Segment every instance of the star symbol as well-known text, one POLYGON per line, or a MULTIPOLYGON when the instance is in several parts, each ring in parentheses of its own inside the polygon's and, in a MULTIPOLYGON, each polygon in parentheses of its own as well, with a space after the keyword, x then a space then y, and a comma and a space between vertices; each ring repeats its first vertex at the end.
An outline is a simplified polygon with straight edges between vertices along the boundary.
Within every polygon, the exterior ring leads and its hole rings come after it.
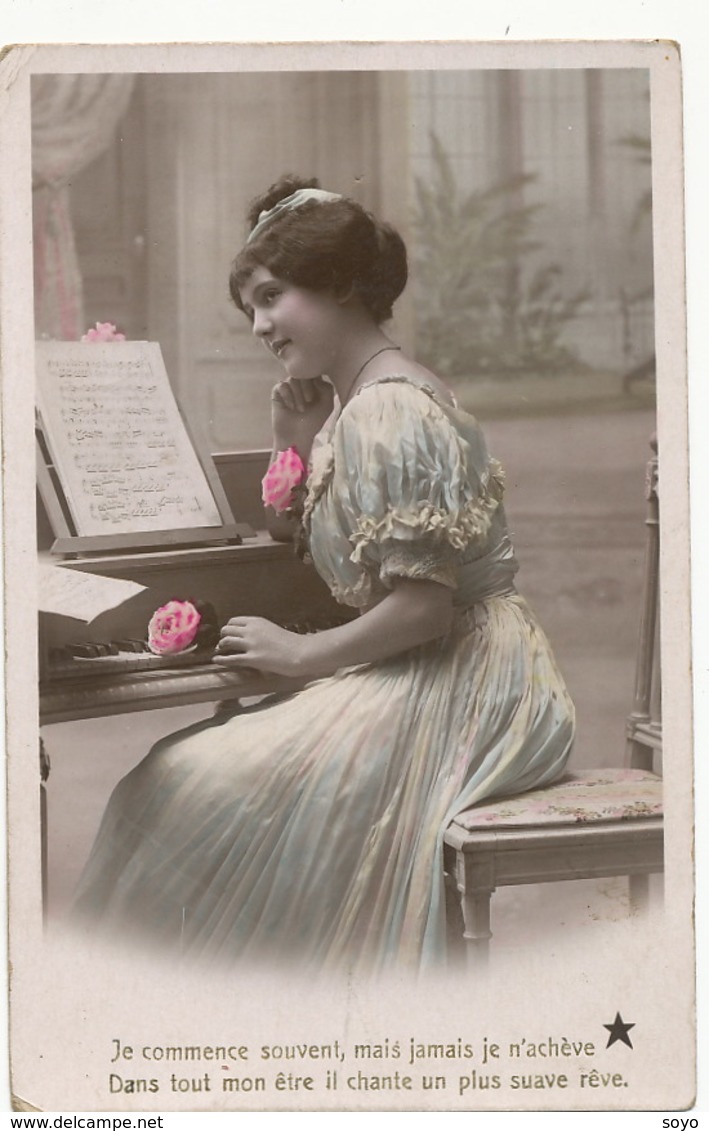
POLYGON ((631 1028, 635 1027, 635 1023, 624 1023, 619 1012, 617 1012, 613 1024, 604 1024, 610 1035, 606 1047, 608 1048, 617 1041, 622 1041, 632 1050, 633 1046, 628 1034, 631 1028))

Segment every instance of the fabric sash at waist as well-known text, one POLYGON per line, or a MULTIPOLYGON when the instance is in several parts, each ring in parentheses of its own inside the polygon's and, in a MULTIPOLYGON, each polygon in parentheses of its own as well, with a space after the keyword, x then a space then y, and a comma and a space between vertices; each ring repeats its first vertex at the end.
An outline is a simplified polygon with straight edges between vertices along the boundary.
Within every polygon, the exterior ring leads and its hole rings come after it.
POLYGON ((482 557, 464 563, 459 567, 457 580, 458 586, 453 599, 454 606, 466 608, 478 602, 494 597, 514 595, 516 591, 514 578, 519 568, 509 536, 505 533, 494 548, 482 557))

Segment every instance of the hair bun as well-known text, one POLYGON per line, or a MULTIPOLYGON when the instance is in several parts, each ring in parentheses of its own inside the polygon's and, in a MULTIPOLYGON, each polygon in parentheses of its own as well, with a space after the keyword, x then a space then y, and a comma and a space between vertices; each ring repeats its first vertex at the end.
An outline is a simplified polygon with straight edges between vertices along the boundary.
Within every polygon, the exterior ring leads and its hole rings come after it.
POLYGON ((305 179, 292 174, 286 174, 250 203, 247 215, 249 230, 255 226, 261 213, 274 207, 278 202, 287 198, 299 189, 310 188, 321 188, 318 178, 305 179))

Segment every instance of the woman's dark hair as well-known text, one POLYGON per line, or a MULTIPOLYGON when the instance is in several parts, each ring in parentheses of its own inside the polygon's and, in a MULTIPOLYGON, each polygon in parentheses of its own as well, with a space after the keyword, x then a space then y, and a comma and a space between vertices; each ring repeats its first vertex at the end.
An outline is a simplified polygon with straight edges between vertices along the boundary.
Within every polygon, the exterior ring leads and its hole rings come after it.
MULTIPOLYGON (((275 276, 296 285, 315 290, 330 290, 342 295, 353 291, 379 324, 392 317, 392 306, 405 287, 407 279, 407 255, 403 240, 391 226, 378 221, 355 201, 343 197, 337 200, 307 201, 293 209, 284 209, 249 243, 239 252, 232 265, 229 283, 231 296, 238 309, 243 309, 239 291, 257 266, 264 266, 275 276)), ((285 176, 251 204, 248 215, 249 229, 254 229, 261 212, 267 210, 299 189, 320 187, 317 180, 285 176)))

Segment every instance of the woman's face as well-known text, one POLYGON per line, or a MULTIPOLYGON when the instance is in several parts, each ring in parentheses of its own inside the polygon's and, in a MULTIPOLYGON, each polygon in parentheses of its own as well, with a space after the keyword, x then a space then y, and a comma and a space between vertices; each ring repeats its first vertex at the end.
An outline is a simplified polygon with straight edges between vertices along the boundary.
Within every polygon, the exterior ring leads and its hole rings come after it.
POLYGON ((244 311, 252 322, 253 332, 282 364, 288 376, 300 380, 310 379, 331 373, 336 365, 339 347, 342 341, 343 311, 342 305, 332 293, 311 290, 279 279, 266 267, 258 266, 240 291, 244 311))

